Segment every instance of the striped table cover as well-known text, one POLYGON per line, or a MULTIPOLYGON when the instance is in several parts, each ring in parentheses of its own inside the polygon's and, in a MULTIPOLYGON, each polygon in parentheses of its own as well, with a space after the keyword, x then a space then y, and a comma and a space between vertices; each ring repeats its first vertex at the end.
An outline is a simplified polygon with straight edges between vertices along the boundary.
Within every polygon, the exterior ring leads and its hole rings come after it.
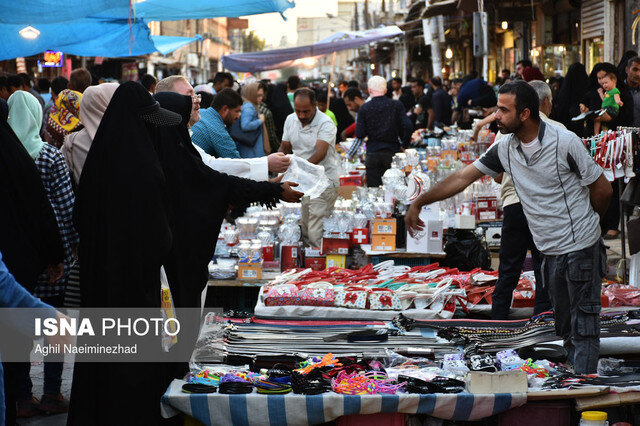
POLYGON ((182 393, 181 388, 185 382, 181 380, 174 380, 162 398, 162 412, 164 417, 170 417, 181 411, 208 425, 313 425, 331 421, 343 415, 360 414, 389 413, 427 414, 438 418, 456 420, 475 420, 484 418, 524 404, 528 401, 526 393, 504 394, 441 394, 421 395, 413 394, 391 395, 342 395, 331 392, 323 394, 307 396, 294 394, 280 395, 264 395, 255 393, 246 395, 196 394, 182 393))

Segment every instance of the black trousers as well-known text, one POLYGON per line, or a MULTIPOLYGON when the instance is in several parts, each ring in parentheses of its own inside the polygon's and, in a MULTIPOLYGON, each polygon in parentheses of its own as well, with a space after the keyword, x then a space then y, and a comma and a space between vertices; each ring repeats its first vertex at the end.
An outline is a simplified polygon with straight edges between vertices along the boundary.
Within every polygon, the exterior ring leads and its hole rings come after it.
POLYGON ((541 265, 542 261, 540 253, 535 246, 520 202, 504 207, 504 212, 500 252, 499 277, 492 298, 492 318, 498 320, 507 320, 512 301, 512 294, 518 283, 527 251, 531 250, 533 260, 536 285, 534 315, 551 309, 551 304, 546 285, 542 285, 543 279, 541 272, 541 265))
POLYGON ((394 153, 389 151, 384 151, 380 152, 371 153, 367 152, 365 164, 366 168, 366 178, 368 187, 377 187, 381 185, 382 181, 381 179, 385 171, 390 168, 394 153))

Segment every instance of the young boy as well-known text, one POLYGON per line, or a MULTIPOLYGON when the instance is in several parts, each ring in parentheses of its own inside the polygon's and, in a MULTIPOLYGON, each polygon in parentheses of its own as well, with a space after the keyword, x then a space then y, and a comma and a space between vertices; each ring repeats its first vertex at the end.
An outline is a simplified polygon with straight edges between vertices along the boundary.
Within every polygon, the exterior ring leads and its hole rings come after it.
POLYGON ((601 108, 605 112, 594 119, 594 130, 595 134, 600 133, 601 122, 609 122, 615 118, 619 112, 619 108, 624 105, 620 97, 620 91, 616 88, 617 80, 616 74, 609 73, 600 79, 600 83, 602 87, 597 90, 602 100, 601 108))

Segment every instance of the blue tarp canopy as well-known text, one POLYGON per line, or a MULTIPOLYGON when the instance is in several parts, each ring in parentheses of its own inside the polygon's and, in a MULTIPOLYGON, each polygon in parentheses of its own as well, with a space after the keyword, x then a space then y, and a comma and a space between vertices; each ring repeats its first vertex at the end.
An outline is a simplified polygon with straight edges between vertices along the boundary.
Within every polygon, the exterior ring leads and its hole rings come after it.
POLYGON ((239 72, 258 72, 289 67, 298 65, 300 60, 306 58, 323 56, 337 51, 349 49, 399 35, 403 33, 396 25, 381 28, 357 32, 347 32, 337 33, 322 41, 311 45, 290 48, 238 54, 225 55, 221 58, 223 66, 230 71, 239 72))
POLYGON ((148 27, 142 22, 138 22, 129 27, 127 21, 107 21, 97 22, 91 19, 81 19, 63 24, 39 24, 36 28, 40 31, 40 35, 36 39, 30 40, 24 38, 17 32, 25 26, 21 25, 0 25, 0 32, 3 41, 0 45, 0 60, 10 59, 35 55, 47 50, 55 50, 70 54, 85 56, 100 56, 111 57, 134 56, 151 53, 157 50, 149 36, 150 32, 148 27))
POLYGON ((157 47, 152 40, 146 22, 223 17, 233 17, 283 11, 295 5, 290 0, 148 0, 134 4, 135 12, 130 13, 129 0, 0 0, 0 41, 0 60, 31 56, 47 50, 57 50, 73 55, 110 57, 137 56, 158 51, 165 54, 198 38, 176 37, 155 39, 160 43, 157 47), (18 32, 29 24, 41 32, 35 40, 24 39, 18 32))
POLYGON ((202 40, 201 36, 197 35, 194 37, 161 36, 152 35, 151 39, 157 51, 162 54, 165 55, 174 51, 195 41, 202 40))

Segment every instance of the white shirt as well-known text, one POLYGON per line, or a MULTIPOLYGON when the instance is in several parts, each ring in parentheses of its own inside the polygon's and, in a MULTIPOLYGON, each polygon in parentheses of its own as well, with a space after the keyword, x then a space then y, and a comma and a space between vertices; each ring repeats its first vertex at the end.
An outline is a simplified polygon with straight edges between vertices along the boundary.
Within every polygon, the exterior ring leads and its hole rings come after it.
POLYGON ((194 146, 200 155, 205 165, 216 171, 239 177, 250 179, 257 181, 266 181, 269 179, 268 172, 268 161, 267 156, 263 157, 247 159, 217 158, 208 154, 198 146, 194 144, 194 146))
POLYGON ((540 140, 536 137, 535 139, 528 143, 521 142, 521 147, 524 154, 527 160, 529 160, 541 147, 540 140))
POLYGON ((314 118, 311 123, 303 127, 295 112, 291 114, 287 117, 285 122, 282 140, 290 142, 292 147, 293 154, 307 160, 315 153, 316 141, 321 140, 330 144, 325 157, 319 164, 325 167, 325 174, 331 182, 337 185, 338 181, 338 170, 339 158, 335 148, 336 133, 337 131, 336 127, 332 120, 325 114, 317 110, 314 118))

